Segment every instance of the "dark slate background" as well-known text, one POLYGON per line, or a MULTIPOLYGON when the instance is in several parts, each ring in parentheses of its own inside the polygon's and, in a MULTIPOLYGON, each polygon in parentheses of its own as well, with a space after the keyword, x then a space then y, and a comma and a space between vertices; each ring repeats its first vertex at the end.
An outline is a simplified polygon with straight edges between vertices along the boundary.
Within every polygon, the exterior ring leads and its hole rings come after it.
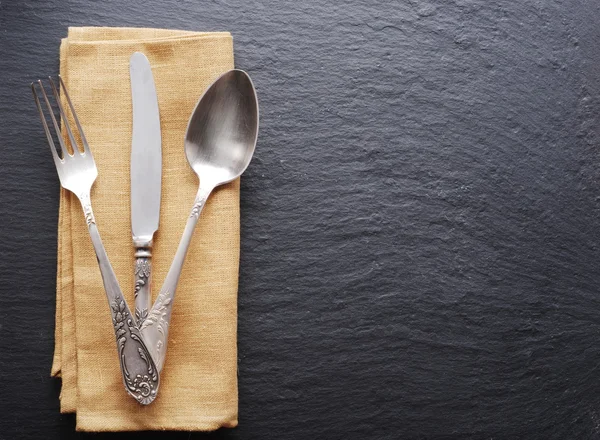
POLYGON ((242 250, 239 301, 239 355, 240 427, 210 435, 145 433, 143 438, 309 439, 600 439, 600 232, 598 228, 600 209, 600 4, 597 0, 531 1, 522 0, 298 1, 221 0, 209 2, 177 1, 8 1, 0 1, 0 394, 0 439, 131 439, 136 434, 86 435, 74 433, 74 416, 58 414, 59 382, 49 378, 53 344, 58 181, 28 87, 29 81, 58 71, 58 43, 69 25, 153 26, 194 30, 230 30, 234 34, 236 65, 253 75, 261 104, 261 127, 257 153, 242 182, 242 250))

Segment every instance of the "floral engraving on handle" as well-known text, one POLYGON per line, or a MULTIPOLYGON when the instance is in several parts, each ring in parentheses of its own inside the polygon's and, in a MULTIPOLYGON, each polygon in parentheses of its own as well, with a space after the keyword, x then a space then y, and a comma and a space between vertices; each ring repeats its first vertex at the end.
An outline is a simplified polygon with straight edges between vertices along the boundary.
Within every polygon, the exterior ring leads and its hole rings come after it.
MULTIPOLYGON (((134 298, 137 298, 138 295, 143 286, 145 286, 148 282, 151 270, 150 261, 146 258, 137 258, 135 268, 135 287, 134 298)), ((136 306, 135 309, 135 316, 137 325, 140 326, 141 324, 146 318, 148 314, 148 309, 146 308, 141 309, 136 306)))
POLYGON ((148 312, 147 308, 141 309, 141 310, 137 307, 136 306, 135 311, 136 323, 139 325, 147 318, 148 312))
POLYGON ((139 402, 143 404, 147 404, 153 401, 156 396, 157 390, 158 376, 150 356, 142 340, 138 329, 134 324, 126 308, 123 298, 117 297, 111 303, 112 316, 121 364, 124 374, 125 385, 132 396, 139 402), (136 374, 133 378, 127 367, 126 360, 124 352, 125 346, 128 340, 127 335, 128 331, 130 340, 138 342, 138 356, 145 362, 146 366, 147 374, 136 374))
POLYGON ((169 324, 166 318, 168 305, 172 302, 172 298, 168 292, 161 292, 158 296, 155 305, 152 309, 142 325, 142 329, 155 324, 157 325, 157 330, 161 335, 161 339, 157 343, 157 353, 159 355, 164 344, 165 334, 168 329, 169 324))
POLYGON ((136 277, 134 298, 135 296, 137 299, 138 294, 142 287, 146 284, 150 274, 151 269, 149 260, 145 258, 138 258, 136 261, 135 273, 136 277))
POLYGON ((207 199, 207 195, 197 195, 190 216, 191 217, 195 217, 197 220, 198 218, 201 210, 207 199))
POLYGON ((89 193, 83 193, 78 196, 81 203, 84 213, 87 225, 95 224, 95 220, 92 209, 90 197, 89 193))

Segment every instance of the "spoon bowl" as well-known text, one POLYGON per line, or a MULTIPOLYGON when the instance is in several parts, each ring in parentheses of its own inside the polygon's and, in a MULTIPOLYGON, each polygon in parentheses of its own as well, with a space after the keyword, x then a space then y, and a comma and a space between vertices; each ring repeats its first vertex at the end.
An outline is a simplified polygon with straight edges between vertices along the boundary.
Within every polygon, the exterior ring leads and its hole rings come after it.
POLYGON ((252 82, 247 73, 241 70, 230 70, 218 78, 206 91, 200 99, 190 119, 185 139, 185 151, 188 162, 197 175, 202 179, 202 186, 217 186, 231 181, 240 176, 247 167, 252 157, 257 139, 259 114, 256 93, 252 82))

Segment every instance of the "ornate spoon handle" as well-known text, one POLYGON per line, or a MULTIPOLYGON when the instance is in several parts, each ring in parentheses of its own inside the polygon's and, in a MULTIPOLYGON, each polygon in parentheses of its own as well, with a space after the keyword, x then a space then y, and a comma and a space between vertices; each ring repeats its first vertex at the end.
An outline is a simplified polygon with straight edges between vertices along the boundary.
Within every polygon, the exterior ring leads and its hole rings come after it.
POLYGON ((140 327, 140 331, 160 373, 164 364, 166 354, 170 321, 175 293, 189 246, 200 214, 212 189, 204 189, 200 187, 173 260, 162 287, 150 312, 140 327))
POLYGON ((134 319, 124 298, 100 237, 95 221, 91 205, 89 193, 78 196, 85 215, 91 239, 97 258, 107 298, 109 303, 116 339, 120 365, 124 384, 127 392, 141 404, 149 404, 156 398, 159 386, 159 373, 135 323, 134 319))

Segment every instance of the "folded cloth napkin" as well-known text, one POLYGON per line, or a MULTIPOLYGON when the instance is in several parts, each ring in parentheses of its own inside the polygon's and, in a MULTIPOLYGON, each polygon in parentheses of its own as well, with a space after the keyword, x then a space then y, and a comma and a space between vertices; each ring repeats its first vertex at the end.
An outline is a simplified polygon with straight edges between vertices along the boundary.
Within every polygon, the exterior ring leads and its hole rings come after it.
MULTIPOLYGON (((56 341, 52 374, 62 378, 61 412, 76 412, 77 430, 84 431, 176 430, 208 430, 237 426, 237 355, 236 346, 239 245, 239 179, 214 191, 201 215, 180 280, 172 315, 167 356, 162 374, 158 398, 150 406, 141 406, 125 393, 121 377, 110 313, 96 259, 79 202, 70 192, 61 189, 58 234, 56 341)), ((134 303, 134 262, 130 225, 130 193, 129 170, 132 126, 132 110, 128 60, 135 51, 142 51, 149 59, 155 80, 161 120, 163 168, 160 228, 155 236, 153 254, 153 287, 154 299, 167 273, 192 206, 197 188, 197 178, 185 160, 183 140, 189 117, 198 99, 210 83, 226 70, 233 68, 232 38, 229 33, 202 33, 156 29, 71 27, 60 48, 60 71, 76 110, 97 165, 98 176, 91 194, 97 224, 123 292, 131 307, 134 303)))

